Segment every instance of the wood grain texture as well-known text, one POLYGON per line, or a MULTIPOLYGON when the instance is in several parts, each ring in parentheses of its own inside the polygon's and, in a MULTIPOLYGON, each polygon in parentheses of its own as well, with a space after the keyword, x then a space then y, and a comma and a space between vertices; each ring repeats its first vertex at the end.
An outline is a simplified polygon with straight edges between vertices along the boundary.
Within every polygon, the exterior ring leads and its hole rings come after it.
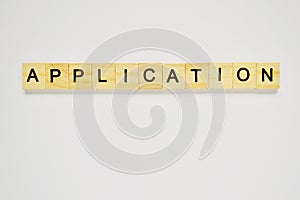
POLYGON ((115 88, 120 89, 137 89, 139 85, 138 72, 138 64, 136 63, 117 63, 116 65, 115 63, 116 77, 116 84, 115 88), (125 70, 127 70, 127 76, 125 76, 125 70))
POLYGON ((187 63, 186 66, 186 87, 189 88, 208 88, 209 80, 209 63, 187 63), (197 72, 191 70, 201 70, 197 72), (197 73, 197 78, 196 76, 197 73))
POLYGON ((256 88, 256 63, 252 62, 240 62, 236 63, 233 63, 233 88, 256 88))
POLYGON ((280 63, 275 62, 271 63, 266 63, 257 63, 257 88, 262 89, 276 89, 280 88, 280 63), (266 74, 267 72, 268 76, 266 74))
POLYGON ((113 89, 115 88, 116 76, 116 71, 115 64, 105 63, 96 63, 92 64, 92 87, 98 90, 102 90, 113 89), (99 70, 100 69, 101 74, 99 78, 99 70))
MULTIPOLYGON (((68 64, 66 63, 46 63, 46 73, 45 71, 46 76, 45 81, 46 79, 46 89, 69 89, 69 81, 68 68, 68 64), (51 80, 50 73, 51 75, 51 70, 58 70, 60 71, 60 75, 58 77, 54 77, 52 81, 51 80)), ((54 71, 53 74, 56 75, 57 75, 57 71, 54 71)))
POLYGON ((187 88, 202 89, 212 88, 239 89, 276 89, 280 88, 280 63, 276 62, 236 62, 232 63, 168 63, 164 64, 160 63, 26 63, 22 64, 23 90, 64 89, 93 89, 101 90, 112 89, 164 89, 183 89, 187 88))
POLYGON ((164 66, 160 63, 139 63, 139 89, 162 89, 163 87, 162 80, 163 74, 162 76, 163 71, 162 66, 164 66))
POLYGON ((23 87, 24 90, 28 90, 45 89, 45 63, 24 63, 22 66, 23 87))
POLYGON ((164 88, 175 89, 184 89, 185 87, 185 64, 183 63, 181 64, 163 64, 163 86, 164 88))
POLYGON ((69 64, 68 72, 69 78, 68 76, 69 82, 69 89, 91 89, 92 87, 92 73, 91 64, 85 63, 73 63, 69 64), (83 70, 81 71, 75 71, 77 70, 83 70), (75 78, 74 76, 75 74, 75 78), (82 73, 84 74, 81 74, 82 73), (79 77, 76 77, 77 76, 79 77))
POLYGON ((209 63, 209 88, 232 88, 232 80, 233 70, 232 63, 209 63))

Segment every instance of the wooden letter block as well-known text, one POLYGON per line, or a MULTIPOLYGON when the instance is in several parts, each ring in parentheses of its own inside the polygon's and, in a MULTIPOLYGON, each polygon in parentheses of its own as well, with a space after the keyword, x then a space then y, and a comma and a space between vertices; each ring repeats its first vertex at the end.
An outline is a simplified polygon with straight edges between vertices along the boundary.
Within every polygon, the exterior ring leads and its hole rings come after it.
POLYGON ((139 63, 139 88, 142 89, 162 89, 162 71, 163 73, 162 64, 160 63, 139 63))
POLYGON ((70 64, 69 65, 69 88, 72 89, 90 89, 92 85, 92 81, 91 79, 92 75, 91 64, 85 63, 72 63, 70 64))
POLYGON ((24 63, 22 66, 23 85, 23 89, 27 90, 38 89, 45 89, 45 64, 43 63, 24 63))
POLYGON ((232 67, 232 63, 209 63, 209 88, 232 88, 232 72, 233 68, 232 67))
POLYGON ((112 89, 183 89, 187 88, 202 89, 214 88, 237 89, 249 88, 254 89, 276 89, 280 88, 280 63, 274 62, 263 62, 259 63, 251 62, 236 62, 232 63, 173 63, 169 64, 155 63, 95 63, 91 64, 87 63, 23 63, 22 68, 23 86, 24 90, 43 89, 90 89, 94 88, 99 90, 112 89))
POLYGON ((185 64, 163 64, 163 86, 164 88, 175 89, 184 89, 185 87, 185 64))
POLYGON ((257 63, 257 88, 264 89, 276 89, 280 88, 280 63, 257 63))
POLYGON ((138 77, 138 64, 136 63, 117 63, 116 65, 115 63, 116 77, 116 83, 115 81, 116 86, 115 86, 116 88, 125 89, 137 89, 138 87, 139 80, 138 77))
POLYGON ((98 89, 114 89, 115 87, 115 64, 111 63, 98 63, 96 64, 92 64, 92 76, 93 88, 98 89))
POLYGON ((209 64, 207 63, 187 63, 186 66, 186 87, 189 88, 208 88, 209 78, 208 80, 209 74, 209 64))
POLYGON ((233 88, 256 88, 256 63, 233 63, 233 88))
POLYGON ((69 88, 68 69, 68 64, 66 63, 47 63, 46 66, 46 89, 67 89, 69 88))

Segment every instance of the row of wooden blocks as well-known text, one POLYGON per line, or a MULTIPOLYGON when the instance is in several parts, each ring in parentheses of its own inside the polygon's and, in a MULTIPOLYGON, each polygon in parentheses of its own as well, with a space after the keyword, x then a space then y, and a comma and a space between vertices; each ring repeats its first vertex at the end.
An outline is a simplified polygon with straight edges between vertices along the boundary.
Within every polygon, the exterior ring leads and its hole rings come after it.
POLYGON ((280 86, 280 63, 274 63, 238 62, 236 63, 181 63, 173 64, 151 63, 24 63, 22 67, 23 69, 23 87, 25 90, 42 89, 108 89, 124 89, 128 88, 151 89, 161 89, 166 88, 173 89, 196 88, 223 88, 227 89, 234 88, 248 88, 271 89, 278 89, 280 86))

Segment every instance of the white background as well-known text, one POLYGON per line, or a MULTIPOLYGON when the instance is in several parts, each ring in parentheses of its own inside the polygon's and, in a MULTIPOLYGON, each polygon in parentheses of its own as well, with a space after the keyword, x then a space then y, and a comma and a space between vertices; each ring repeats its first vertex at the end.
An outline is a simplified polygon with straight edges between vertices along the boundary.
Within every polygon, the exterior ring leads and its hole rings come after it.
MULTIPOLYGON (((0 12, 0 59, 1 63, 0 136, 0 199, 129 199, 133 200, 146 199, 235 199, 300 199, 300 177, 299 86, 300 18, 298 1, 270 1, 253 0, 249 1, 158 1, 154 0, 146 2, 136 1, 15 1, 1 1, 0 12), (100 44, 114 35, 130 30, 145 27, 155 27, 171 29, 190 37, 204 48, 213 61, 281 61, 281 89, 276 93, 269 94, 259 93, 232 93, 226 95, 226 117, 222 136, 213 153, 204 160, 197 160, 209 122, 211 113, 211 105, 208 94, 198 94, 201 122, 199 136, 189 151, 180 160, 170 167, 157 173, 137 176, 119 173, 105 167, 92 158, 82 146, 75 130, 72 105, 72 94, 25 94, 22 88, 21 63, 26 62, 82 62, 100 44)), ((144 125, 148 123, 150 104, 154 100, 173 106, 173 113, 168 115, 168 120, 176 121, 181 110, 176 109, 176 101, 169 100, 171 96, 158 94, 146 96, 137 96, 130 106, 133 120, 138 124, 144 125)), ((109 94, 96 96, 100 102, 96 111, 99 120, 111 117, 111 107, 104 104, 109 102, 109 94)), ((133 61, 148 60, 177 62, 176 58, 153 53, 147 54, 142 53, 125 59, 133 61)), ((122 138, 115 144, 134 152, 126 139, 122 138)), ((108 123, 106 128, 110 130, 117 129, 113 123, 108 123)), ((158 141, 151 144, 156 148, 163 143, 158 141)), ((166 105, 166 113, 171 110, 166 105)), ((172 133, 171 129, 164 134, 172 133)), ((112 140, 117 138, 108 135, 112 140)), ((142 150, 149 151, 149 147, 142 150)))

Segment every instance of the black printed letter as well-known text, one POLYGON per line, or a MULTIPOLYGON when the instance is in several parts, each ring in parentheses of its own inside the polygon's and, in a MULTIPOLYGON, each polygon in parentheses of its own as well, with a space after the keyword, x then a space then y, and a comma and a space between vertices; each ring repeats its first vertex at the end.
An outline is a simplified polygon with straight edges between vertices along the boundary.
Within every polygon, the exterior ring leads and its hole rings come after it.
POLYGON ((191 69, 191 71, 195 72, 195 82, 198 82, 198 76, 197 72, 201 71, 201 69, 191 69))
POLYGON ((147 82, 152 82, 156 79, 155 78, 154 76, 150 79, 147 78, 146 75, 147 72, 150 71, 153 73, 155 73, 154 69, 150 68, 149 68, 145 70, 143 76, 144 76, 144 80, 147 82))
POLYGON ((39 82, 38 78, 35 72, 34 68, 31 68, 27 79, 27 82, 29 82, 31 78, 34 78, 36 82, 39 82))
POLYGON ((60 76, 61 75, 61 71, 58 69, 50 69, 50 82, 53 83, 53 79, 60 76), (57 74, 54 74, 54 72, 57 72, 57 74))
POLYGON ((248 80, 250 76, 250 73, 248 69, 246 68, 240 68, 237 72, 237 77, 240 81, 244 81, 243 82, 248 80), (247 74, 248 75, 244 78, 241 78, 240 76, 240 72, 243 70, 245 70, 247 74))

